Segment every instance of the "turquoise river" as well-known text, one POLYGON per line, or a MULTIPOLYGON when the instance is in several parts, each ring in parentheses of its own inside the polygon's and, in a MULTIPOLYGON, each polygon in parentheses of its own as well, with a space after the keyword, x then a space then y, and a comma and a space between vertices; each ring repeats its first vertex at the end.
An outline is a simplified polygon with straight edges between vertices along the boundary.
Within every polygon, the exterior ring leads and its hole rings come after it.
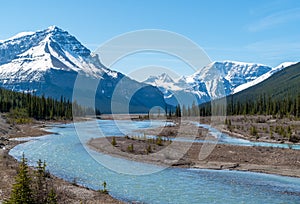
MULTIPOLYGON (((28 142, 18 145, 11 150, 10 154, 19 160, 23 152, 27 158, 30 165, 34 165, 38 159, 45 160, 51 173, 66 180, 71 181, 75 179, 80 184, 95 189, 100 189, 103 181, 106 181, 111 195, 116 198, 127 202, 148 203, 220 203, 225 204, 250 203, 257 204, 261 203, 268 204, 300 203, 300 179, 296 178, 258 173, 221 170, 167 168, 162 170, 157 166, 144 163, 140 163, 118 158, 108 156, 89 150, 87 151, 84 143, 92 138, 100 137, 96 134, 98 126, 91 122, 82 122, 80 127, 84 135, 79 138, 73 124, 55 125, 47 130, 54 133, 53 134, 41 137, 33 138, 27 138, 28 142), (101 164, 97 158, 117 164, 121 170, 128 168, 132 170, 141 169, 153 170, 154 173, 142 175, 134 174, 125 174, 119 171, 113 171, 101 164)), ((97 122, 104 136, 121 136, 125 134, 120 129, 113 120, 98 120, 97 122)), ((122 128, 126 127, 128 132, 139 129, 162 126, 164 122, 136 121, 127 126, 128 121, 124 120, 122 128)), ((219 136, 220 138, 220 143, 228 143, 238 145, 256 145, 247 141, 232 138, 223 134, 219 136)), ((218 136, 217 130, 205 125, 214 134, 218 136)), ((257 145, 264 146, 273 146, 269 143, 258 143, 257 145)), ((299 146, 294 146, 295 149, 299 149, 299 146)))

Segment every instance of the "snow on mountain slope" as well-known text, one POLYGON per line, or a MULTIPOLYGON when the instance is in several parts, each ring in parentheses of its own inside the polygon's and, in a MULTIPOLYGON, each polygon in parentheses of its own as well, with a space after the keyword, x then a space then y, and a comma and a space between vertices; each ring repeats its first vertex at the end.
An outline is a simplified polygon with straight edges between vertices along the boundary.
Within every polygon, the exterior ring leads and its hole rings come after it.
POLYGON ((168 104, 177 105, 178 101, 182 104, 192 104, 193 101, 201 103, 230 94, 235 93, 258 83, 264 80, 276 72, 291 64, 292 63, 285 63, 273 69, 265 65, 232 61, 214 62, 206 66, 189 76, 183 76, 178 79, 173 79, 166 74, 156 77, 150 77, 144 82, 151 85, 144 88, 144 84, 139 83, 129 78, 118 72, 109 69, 102 65, 97 55, 93 54, 74 37, 67 32, 55 26, 52 26, 44 30, 35 32, 26 32, 18 34, 6 40, 0 41, 0 86, 10 89, 20 91, 34 91, 38 94, 44 94, 48 96, 59 97, 63 95, 71 97, 75 79, 78 74, 95 79, 100 79, 99 89, 97 93, 97 100, 105 110, 110 110, 110 101, 115 88, 120 80, 125 78, 125 84, 121 87, 127 87, 120 91, 119 95, 120 104, 125 104, 125 99, 129 99, 132 97, 130 90, 141 90, 133 96, 132 103, 139 107, 143 107, 144 111, 156 103, 160 106, 164 106, 164 99, 168 104))
POLYGON ((182 90, 182 88, 181 86, 177 86, 177 84, 170 76, 165 73, 162 74, 158 76, 151 76, 147 78, 144 82, 150 84, 154 86, 161 87, 172 90, 182 90))
POLYGON ((237 87, 233 90, 233 93, 237 93, 248 88, 257 84, 265 80, 277 72, 287 67, 297 63, 298 62, 285 62, 281 64, 274 68, 268 72, 262 75, 254 80, 248 82, 241 85, 237 87))
POLYGON ((193 102, 194 101, 198 101, 198 98, 196 98, 196 93, 192 93, 189 91, 184 90, 189 88, 189 87, 184 80, 180 79, 174 80, 169 76, 165 73, 162 74, 158 76, 151 76, 144 81, 144 83, 152 85, 158 87, 161 92, 163 93, 166 103, 175 106, 179 103, 184 104, 189 104, 193 102))
POLYGON ((124 98, 131 98, 130 90, 140 90, 132 97, 131 101, 135 107, 140 107, 134 110, 144 112, 154 105, 165 107, 165 103, 162 94, 156 87, 148 86, 128 78, 120 73, 109 69, 102 65, 97 55, 92 54, 91 51, 81 44, 76 38, 65 31, 55 26, 52 26, 44 30, 33 32, 20 33, 15 36, 0 42, 0 86, 13 90, 20 91, 34 91, 39 95, 43 94, 58 98, 63 95, 71 99, 75 80, 78 74, 94 79, 100 79, 97 95, 99 104, 101 104, 103 112, 110 112, 110 102, 114 89, 120 80, 124 78, 123 82, 126 89, 120 91, 120 99, 122 104, 125 104, 124 98))
POLYGON ((0 40, 0 43, 7 41, 12 40, 23 37, 24 36, 31 35, 35 33, 33 32, 21 32, 17 34, 16 35, 5 40, 0 40))
POLYGON ((104 70, 111 74, 111 72, 106 69, 98 62, 93 59, 89 50, 83 46, 83 45, 67 32, 62 30, 54 26, 52 26, 45 30, 36 32, 27 32, 24 36, 24 34, 17 35, 5 41, 0 44, 0 49, 4 54, 1 53, 0 62, 0 78, 7 82, 13 80, 36 81, 41 80, 42 75, 48 70, 51 69, 80 72, 90 76, 97 77, 101 76, 104 70))
MULTIPOLYGON (((226 61, 222 62, 214 62, 204 67, 196 72, 192 75, 173 80, 163 80, 168 77, 164 75, 149 78, 143 82, 153 85, 158 86, 163 93, 164 93, 166 102, 169 103, 173 101, 170 96, 176 96, 181 98, 193 96, 195 102, 201 103, 233 93, 236 87, 240 86, 242 84, 252 81, 262 75, 272 70, 272 68, 265 65, 259 64, 249 63, 230 61, 226 61), (187 94, 188 96, 183 96, 187 94)), ((190 101, 186 104, 190 104, 194 101, 190 101)))
POLYGON ((211 98, 218 98, 232 93, 235 88, 240 85, 249 82, 266 73, 272 69, 272 68, 265 65, 260 64, 248 63, 232 61, 225 61, 223 62, 214 62, 203 68, 191 76, 191 78, 200 80, 205 83, 208 92, 211 98))

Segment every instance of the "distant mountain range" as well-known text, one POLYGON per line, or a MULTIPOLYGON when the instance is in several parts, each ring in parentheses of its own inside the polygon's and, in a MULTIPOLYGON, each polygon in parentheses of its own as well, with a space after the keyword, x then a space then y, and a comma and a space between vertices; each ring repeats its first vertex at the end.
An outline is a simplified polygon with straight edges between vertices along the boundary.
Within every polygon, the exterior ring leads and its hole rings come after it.
POLYGON ((170 104, 176 104, 178 98, 183 100, 185 104, 190 104, 194 101, 200 104, 205 102, 241 91, 261 82, 280 70, 295 63, 290 62, 288 63, 284 63, 274 68, 265 65, 231 61, 225 61, 223 62, 214 62, 206 66, 190 76, 184 76, 178 79, 173 79, 166 74, 163 74, 159 76, 152 76, 145 80, 144 82, 158 87, 164 94, 166 102, 170 104))
POLYGON ((258 99, 261 96, 270 97, 275 100, 285 100, 289 98, 293 100, 300 96, 300 62, 282 69, 260 83, 232 95, 233 100, 241 102, 245 102, 258 99))
POLYGON ((62 96, 68 98, 72 97, 74 83, 78 74, 93 79, 100 79, 96 97, 97 105, 100 111, 109 113, 111 108, 111 98, 115 87, 121 79, 124 86, 128 90, 138 90, 132 97, 130 91, 125 90, 118 93, 118 99, 121 106, 130 102, 130 112, 146 112, 154 106, 159 106, 166 107, 162 93, 155 87, 138 82, 129 78, 118 72, 109 69, 102 65, 97 56, 92 54, 90 50, 83 46, 76 38, 65 31, 55 26, 52 26, 42 31, 21 33, 9 39, 0 42, 0 86, 8 89, 17 91, 34 92, 38 95, 44 95, 58 98, 62 96))
MULTIPOLYGON (((280 117, 278 118, 286 117, 291 119, 292 117, 300 118, 300 62, 280 70, 261 82, 239 92, 227 96, 223 98, 214 100, 214 102, 207 102, 199 105, 200 109, 200 114, 207 116, 220 114, 235 115, 271 115, 275 118, 280 117), (221 111, 226 109, 226 113, 221 111)), ((298 139, 293 141, 299 141, 298 139)))
POLYGON ((69 99, 72 98, 73 89, 76 78, 79 75, 93 79, 100 80, 95 99, 97 106, 103 113, 111 113, 111 103, 115 88, 122 79, 122 84, 121 88, 116 95, 116 102, 121 111, 126 109, 125 104, 130 104, 130 112, 146 112, 154 106, 166 107, 166 103, 175 106, 179 103, 189 105, 196 101, 199 104, 217 98, 236 93, 262 82, 279 71, 293 64, 294 63, 284 63, 274 68, 265 65, 232 61, 214 62, 200 69, 190 76, 183 76, 178 79, 173 79, 166 74, 150 77, 142 83, 133 80, 119 72, 110 69, 106 67, 99 61, 99 57, 93 53, 79 42, 76 38, 65 31, 55 26, 52 26, 47 29, 35 32, 29 32, 21 33, 6 40, 0 41, 0 86, 11 90, 29 92, 33 92, 38 95, 51 96, 57 98, 63 96, 69 99), (136 90, 139 90, 132 95, 136 90))

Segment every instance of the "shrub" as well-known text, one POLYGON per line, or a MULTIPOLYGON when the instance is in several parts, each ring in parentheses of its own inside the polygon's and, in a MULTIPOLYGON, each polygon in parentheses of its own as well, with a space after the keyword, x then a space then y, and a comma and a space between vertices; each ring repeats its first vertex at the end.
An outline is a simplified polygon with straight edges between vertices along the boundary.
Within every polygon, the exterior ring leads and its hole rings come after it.
POLYGON ((108 194, 109 192, 106 187, 107 187, 107 183, 105 181, 102 183, 103 189, 101 190, 102 189, 98 190, 100 193, 108 194))
POLYGON ((290 142, 296 143, 300 141, 300 138, 295 135, 292 135, 289 139, 290 142))
POLYGON ((163 146, 162 139, 163 138, 159 137, 156 139, 156 144, 160 146, 163 146))
POLYGON ((152 152, 151 144, 150 146, 149 144, 146 150, 147 154, 152 152))
POLYGON ((256 126, 251 126, 250 129, 250 134, 253 136, 257 136, 258 133, 256 128, 254 127, 256 126))
POLYGON ((134 148, 133 144, 132 144, 128 146, 127 149, 129 152, 134 152, 134 148))
POLYGON ((49 192, 47 200, 47 204, 57 204, 58 203, 57 200, 57 196, 55 191, 52 187, 50 191, 51 192, 49 192))
POLYGON ((270 139, 275 139, 274 135, 273 134, 272 130, 270 130, 270 139))
POLYGON ((27 111, 25 108, 14 108, 16 109, 11 109, 8 115, 8 122, 12 124, 24 124, 32 122, 32 121, 31 117, 30 119, 27 111))
POLYGON ((111 143, 113 146, 116 146, 117 143, 116 142, 115 136, 114 138, 113 136, 111 143))

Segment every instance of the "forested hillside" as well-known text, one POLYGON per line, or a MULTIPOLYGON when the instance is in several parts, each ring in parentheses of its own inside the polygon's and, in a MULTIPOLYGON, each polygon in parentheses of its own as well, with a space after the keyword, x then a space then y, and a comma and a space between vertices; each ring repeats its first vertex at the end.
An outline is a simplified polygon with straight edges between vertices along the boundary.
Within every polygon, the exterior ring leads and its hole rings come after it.
MULTIPOLYGON (((291 116, 300 117, 300 63, 298 63, 280 71, 276 73, 266 80, 256 85, 236 94, 226 97, 227 103, 227 114, 230 115, 253 114, 259 114, 283 116, 291 116)), ((211 102, 204 104, 199 105, 199 110, 201 115, 211 115, 211 102)), ((218 109, 218 105, 216 105, 216 109, 218 109)), ((215 100, 216 104, 219 102, 215 100)))
POLYGON ((75 109, 74 112, 77 115, 84 115, 84 109, 78 105, 71 102, 62 97, 58 100, 51 98, 47 98, 43 96, 41 97, 36 96, 29 93, 23 93, 15 92, 0 88, 0 112, 4 113, 5 112, 11 112, 12 117, 21 118, 26 118, 28 117, 38 119, 47 119, 45 120, 54 119, 72 119, 72 106, 73 104, 75 109))

